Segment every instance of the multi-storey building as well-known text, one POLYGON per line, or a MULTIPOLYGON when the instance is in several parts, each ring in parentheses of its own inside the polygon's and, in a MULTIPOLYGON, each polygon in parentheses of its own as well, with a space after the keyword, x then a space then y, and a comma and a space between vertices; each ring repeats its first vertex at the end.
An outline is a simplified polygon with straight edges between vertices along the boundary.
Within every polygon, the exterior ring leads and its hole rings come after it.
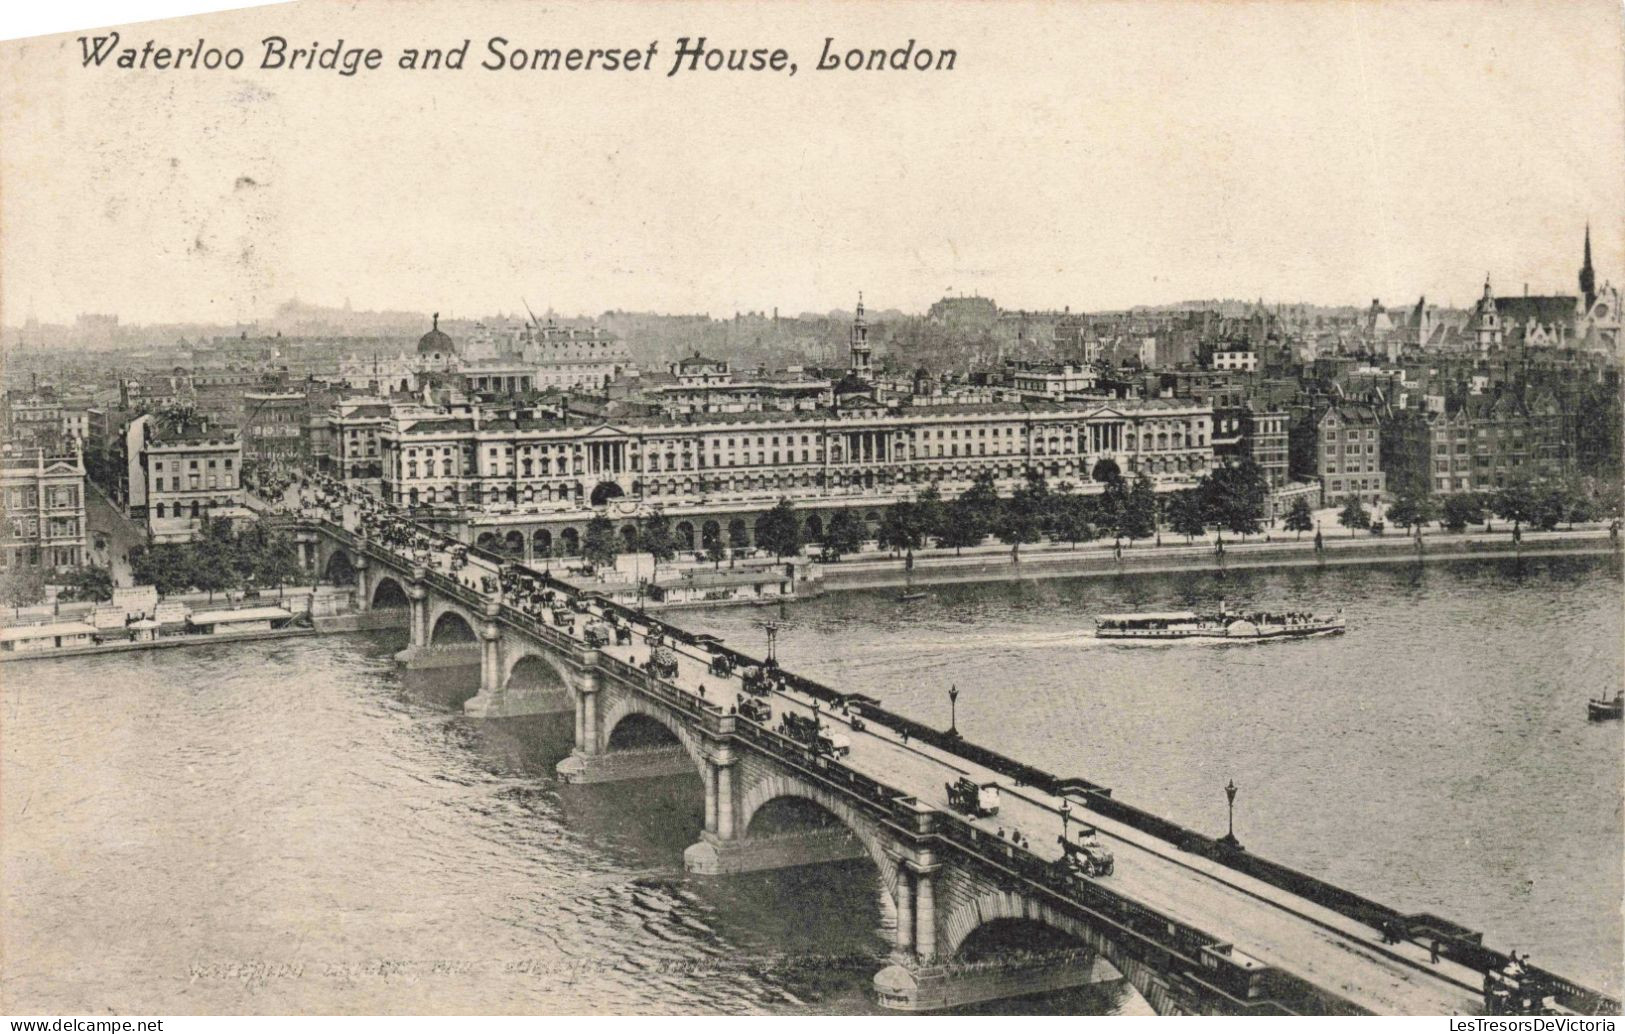
POLYGON ((860 396, 839 409, 582 422, 544 417, 490 420, 474 414, 395 419, 380 433, 385 498, 400 505, 460 509, 456 530, 479 541, 492 541, 528 556, 577 551, 586 522, 600 512, 627 524, 654 507, 671 515, 679 542, 690 548, 723 534, 732 545, 752 542, 752 518, 788 498, 803 512, 809 539, 819 540, 832 512, 849 506, 876 523, 883 508, 935 484, 950 498, 987 471, 1003 491, 1014 490, 1033 469, 1055 483, 1069 481, 1084 491, 1101 490, 1093 475, 1101 460, 1112 460, 1126 477, 1145 473, 1160 491, 1190 487, 1213 466, 1211 411, 1192 403, 1169 399, 1069 405, 1042 402, 886 408, 860 396))
POLYGON ((1460 406, 1432 416, 1429 422, 1432 459, 1432 488, 1435 493, 1488 492, 1503 487, 1514 477, 1558 478, 1570 468, 1571 452, 1563 432, 1563 414, 1555 399, 1544 393, 1527 402, 1515 392, 1509 391, 1492 396, 1468 396, 1460 406))
POLYGON ((1259 368, 1259 354, 1251 348, 1239 348, 1223 346, 1213 350, 1210 357, 1210 365, 1212 369, 1230 371, 1253 372, 1259 368))
POLYGON ((694 414, 762 412, 771 410, 786 411, 812 411, 831 402, 833 386, 831 380, 811 377, 797 372, 778 375, 762 375, 735 381, 730 373, 726 380, 699 381, 680 377, 677 383, 654 383, 641 386, 640 393, 660 412, 670 416, 694 414))
POLYGON ((1382 469, 1379 438, 1380 422, 1371 406, 1338 402, 1328 407, 1315 422, 1317 473, 1321 479, 1323 504, 1329 505, 1344 501, 1352 496, 1374 505, 1380 504, 1386 488, 1382 469))
POLYGON ((1273 492, 1285 487, 1289 481, 1288 414, 1280 409, 1249 404, 1242 412, 1242 454, 1256 463, 1263 471, 1273 492))
POLYGON ((0 432, 8 441, 20 444, 26 443, 49 448, 72 436, 65 434, 65 406, 56 398, 30 394, 14 397, 8 391, 0 408, 0 432))
POLYGON ((477 356, 465 355, 455 340, 439 328, 439 314, 434 315, 432 328, 420 338, 414 355, 343 357, 339 363, 340 377, 353 388, 383 393, 417 390, 431 374, 449 374, 471 393, 510 394, 549 390, 596 390, 635 370, 625 347, 614 335, 603 329, 561 326, 555 324, 531 325, 499 339, 488 336, 480 338, 477 356))
POLYGON ((209 518, 246 516, 241 480, 242 442, 235 429, 146 415, 133 420, 126 433, 130 517, 145 523, 154 541, 188 542, 209 518))
POLYGON ((265 391, 244 393, 242 434, 244 457, 272 467, 291 467, 299 465, 308 452, 305 431, 309 410, 305 392, 275 392, 265 391))
POLYGON ((239 426, 243 423, 248 407, 246 394, 265 388, 266 376, 259 370, 248 366, 228 365, 196 368, 190 371, 176 370, 176 377, 191 391, 189 400, 197 415, 213 424, 239 426))
POLYGON ((55 572, 79 566, 86 561, 85 470, 77 441, 64 451, 53 452, 40 448, 7 449, 0 457, 0 498, 4 503, 5 520, 0 523, 0 563, 7 567, 40 567, 55 572))
POLYGON ((330 469, 346 480, 375 481, 382 476, 380 433, 389 423, 392 413, 392 405, 381 399, 351 399, 338 402, 328 416, 330 465, 323 469, 330 469))
POLYGON ((1009 386, 1024 398, 1043 399, 1058 401, 1102 395, 1096 370, 1091 366, 1068 363, 1047 363, 1012 360, 1006 363, 1009 386))

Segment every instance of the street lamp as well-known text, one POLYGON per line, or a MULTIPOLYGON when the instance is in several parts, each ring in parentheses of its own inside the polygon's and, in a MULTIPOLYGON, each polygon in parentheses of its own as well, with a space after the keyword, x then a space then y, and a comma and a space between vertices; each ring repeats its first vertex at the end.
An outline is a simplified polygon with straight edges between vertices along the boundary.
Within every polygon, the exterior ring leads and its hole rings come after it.
POLYGON ((951 710, 951 718, 949 735, 953 737, 958 737, 956 722, 956 706, 957 698, 959 694, 956 685, 951 685, 949 695, 951 710))
POLYGON ((1228 828, 1226 836, 1219 841, 1229 847, 1240 849, 1240 845, 1233 831, 1234 802, 1237 792, 1237 788, 1232 779, 1227 782, 1225 789, 1229 812, 1228 828))
POLYGON ((1063 829, 1061 837, 1062 841, 1065 842, 1068 834, 1068 826, 1071 810, 1069 802, 1063 799, 1059 809, 1059 812, 1062 822, 1063 829))
POLYGON ((767 637, 767 661, 776 665, 776 638, 780 627, 778 623, 769 621, 764 626, 767 637))

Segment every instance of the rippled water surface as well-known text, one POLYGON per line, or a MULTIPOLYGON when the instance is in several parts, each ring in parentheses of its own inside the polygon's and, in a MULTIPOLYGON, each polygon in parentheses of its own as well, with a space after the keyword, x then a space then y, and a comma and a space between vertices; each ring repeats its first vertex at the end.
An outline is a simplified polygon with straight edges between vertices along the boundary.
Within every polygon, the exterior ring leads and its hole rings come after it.
MULTIPOLYGON (((854 1012, 871 1010, 867 987, 890 940, 891 913, 867 861, 710 881, 682 874, 681 851, 700 834, 703 801, 697 777, 599 787, 559 787, 551 769, 570 749, 569 717, 473 722, 457 713, 467 674, 403 675, 390 661, 400 637, 358 635, 5 665, 0 730, 0 1009, 28 1012, 854 1012)), ((959 685, 959 728, 973 738, 1039 764, 1112 784, 1119 795, 1200 828, 1222 830, 1224 781, 1238 783, 1236 833, 1250 848, 1407 908, 1436 910, 1580 979, 1618 989, 1621 934, 1621 726, 1585 723, 1584 698, 1621 682, 1621 574, 1612 562, 1547 560, 1529 564, 1367 569, 952 586, 903 607, 887 592, 845 593, 790 607, 778 646, 787 665, 946 725, 948 684, 959 685), (1105 646, 1082 634, 1096 611, 1215 602, 1345 608, 1352 632, 1341 638, 1253 647, 1105 646)), ((769 610, 685 612, 678 620, 756 651, 769 610)), ((1105 1012, 1140 1008, 1118 988, 1099 988, 1001 1006, 1021 1010, 1105 1012)))

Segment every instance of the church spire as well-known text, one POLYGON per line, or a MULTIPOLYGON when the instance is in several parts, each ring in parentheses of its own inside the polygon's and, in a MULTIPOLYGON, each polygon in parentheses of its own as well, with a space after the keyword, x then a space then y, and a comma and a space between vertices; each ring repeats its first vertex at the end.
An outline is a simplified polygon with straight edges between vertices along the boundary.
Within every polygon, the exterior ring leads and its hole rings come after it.
POLYGON ((849 344, 851 365, 850 372, 860 378, 867 380, 872 377, 872 351, 867 339, 868 328, 865 318, 865 310, 861 291, 860 291, 854 320, 850 331, 849 344))
POLYGON ((1586 224, 1583 265, 1579 273, 1579 287, 1584 299, 1585 310, 1589 311, 1596 300, 1595 277, 1592 262, 1589 223, 1586 224))

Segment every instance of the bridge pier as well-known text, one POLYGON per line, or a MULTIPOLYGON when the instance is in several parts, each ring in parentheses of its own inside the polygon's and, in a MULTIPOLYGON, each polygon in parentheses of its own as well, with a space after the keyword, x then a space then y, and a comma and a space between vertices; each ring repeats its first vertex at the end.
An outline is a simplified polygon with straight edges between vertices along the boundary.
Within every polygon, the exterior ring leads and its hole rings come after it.
POLYGON ((358 553, 353 564, 356 574, 356 608, 358 612, 368 612, 371 608, 374 585, 370 570, 370 561, 364 553, 358 553))
POLYGON ((857 859, 868 857, 866 850, 856 836, 843 827, 724 840, 717 833, 703 832, 700 840, 684 851, 684 866, 688 872, 699 875, 730 875, 857 859))
POLYGON ((430 640, 428 594, 426 583, 426 569, 416 566, 412 571, 410 580, 406 588, 409 607, 409 628, 410 646, 415 649, 421 649, 427 645, 430 640))
POLYGON ((407 670, 424 671, 474 666, 480 664, 479 645, 472 643, 453 643, 435 646, 409 647, 395 654, 395 660, 403 665, 407 670))
POLYGON ((502 689, 504 678, 501 654, 501 629, 497 622, 502 607, 499 599, 485 603, 483 615, 484 621, 479 625, 481 675, 479 692, 481 696, 497 694, 502 689))
POLYGON ((658 747, 623 750, 592 755, 573 753, 558 763, 556 773, 561 782, 581 785, 643 779, 665 778, 692 775, 693 763, 682 746, 663 746, 658 747))
MULTIPOLYGON (((561 783, 586 784, 687 775, 693 773, 693 763, 684 747, 674 745, 608 752, 605 740, 607 733, 602 727, 603 689, 602 677, 596 667, 587 666, 574 689, 575 723, 575 749, 555 767, 561 783)), ((710 796, 708 792, 708 825, 710 820, 710 796)))
POLYGON ((1086 948, 1073 951, 1026 954, 969 962, 929 963, 901 959, 881 971, 873 980, 877 1001, 884 1008, 905 1012, 926 1012, 1003 999, 1123 980, 1121 972, 1086 948))
POLYGON ((752 837, 738 827, 739 790, 738 757, 730 746, 719 743, 708 754, 703 771, 706 792, 705 827, 700 840, 684 851, 685 870, 699 875, 727 875, 847 860, 868 856, 862 842, 845 826, 752 837))

